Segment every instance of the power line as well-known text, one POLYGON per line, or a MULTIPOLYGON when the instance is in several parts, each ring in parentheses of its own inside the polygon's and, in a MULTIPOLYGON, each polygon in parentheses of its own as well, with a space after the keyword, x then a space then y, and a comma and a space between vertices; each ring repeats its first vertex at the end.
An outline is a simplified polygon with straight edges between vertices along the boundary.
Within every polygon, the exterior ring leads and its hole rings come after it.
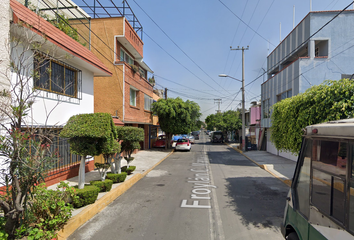
MULTIPOLYGON (((133 0, 136 4, 148 17, 163 33, 183 54, 191 61, 206 75, 216 84, 220 87, 225 91, 228 91, 225 89, 216 81, 193 60, 183 49, 179 47, 175 41, 170 37, 169 36, 147 13, 135 0, 133 0)), ((205 83, 205 81, 198 77, 201 81, 205 83)), ((167 51, 163 49, 166 53, 167 51)), ((161 48, 160 44, 159 47, 161 48)), ((155 43, 157 42, 155 41, 154 41, 155 43)), ((195 75, 194 72, 193 75, 195 75)), ((169 55, 171 56, 170 53, 169 55)), ((175 59, 174 57, 173 59, 175 59)), ((210 86, 209 84, 208 86, 210 86)))
MULTIPOLYGON (((301 47, 307 43, 312 38, 325 27, 335 19, 348 8, 354 3, 354 1, 352 1, 352 2, 337 14, 330 20, 321 27, 314 33, 310 36, 303 42, 297 47, 287 55, 280 60, 271 67, 270 69, 274 69, 272 68, 277 65, 290 56, 292 56, 294 52, 298 51, 301 47)), ((277 45, 280 46, 280 45, 281 44, 277 45)))
POLYGON ((236 17, 244 24, 256 34, 263 39, 271 44, 275 47, 275 45, 270 42, 264 37, 261 35, 255 30, 246 23, 239 17, 225 4, 220 0, 218 1, 226 7, 224 8, 226 8, 236 17))

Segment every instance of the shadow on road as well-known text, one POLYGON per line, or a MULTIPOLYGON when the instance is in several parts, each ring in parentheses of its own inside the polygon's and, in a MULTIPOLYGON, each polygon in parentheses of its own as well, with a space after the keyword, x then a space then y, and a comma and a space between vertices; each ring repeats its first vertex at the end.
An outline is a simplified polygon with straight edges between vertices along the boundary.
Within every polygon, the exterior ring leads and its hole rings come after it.
POLYGON ((227 203, 229 208, 237 214, 242 217, 242 223, 249 228, 252 225, 257 228, 270 228, 275 231, 279 231, 279 227, 282 220, 288 188, 280 184, 278 180, 270 177, 235 177, 235 178, 226 178, 226 187, 229 200, 227 203))

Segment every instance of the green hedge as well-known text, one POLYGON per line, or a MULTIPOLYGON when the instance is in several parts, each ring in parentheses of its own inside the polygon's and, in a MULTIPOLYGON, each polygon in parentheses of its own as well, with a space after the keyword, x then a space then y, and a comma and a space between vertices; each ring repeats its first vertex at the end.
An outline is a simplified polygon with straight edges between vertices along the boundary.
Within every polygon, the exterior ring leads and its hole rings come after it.
POLYGON ((78 189, 77 186, 75 186, 77 199, 74 199, 73 204, 75 208, 78 208, 94 203, 96 200, 100 191, 101 190, 97 187, 92 185, 86 185, 85 184, 84 189, 78 189))
POLYGON ((99 138, 103 138, 105 139, 110 138, 112 131, 116 134, 116 129, 113 122, 111 115, 107 113, 92 113, 88 114, 81 114, 75 115, 70 118, 60 134, 61 137, 67 138, 82 137, 99 138))
POLYGON ((123 166, 121 169, 122 172, 126 172, 128 175, 132 173, 136 168, 136 166, 130 166, 127 170, 127 166, 123 166))
POLYGON ((100 190, 100 192, 107 192, 111 190, 113 183, 113 181, 109 179, 104 180, 106 181, 97 180, 99 181, 90 181, 90 184, 99 188, 100 190))
POLYGON ((117 183, 124 182, 127 176, 127 173, 125 172, 123 172, 119 174, 109 173, 108 172, 106 178, 111 180, 114 182, 112 183, 117 183))
POLYGON ((308 89, 303 93, 297 95, 283 100, 273 105, 273 111, 271 117, 272 126, 271 129, 271 140, 278 150, 286 150, 294 153, 298 153, 301 147, 302 137, 302 129, 309 125, 336 120, 350 118, 354 117, 354 81, 346 79, 336 81, 330 80, 325 81, 321 84, 308 89))

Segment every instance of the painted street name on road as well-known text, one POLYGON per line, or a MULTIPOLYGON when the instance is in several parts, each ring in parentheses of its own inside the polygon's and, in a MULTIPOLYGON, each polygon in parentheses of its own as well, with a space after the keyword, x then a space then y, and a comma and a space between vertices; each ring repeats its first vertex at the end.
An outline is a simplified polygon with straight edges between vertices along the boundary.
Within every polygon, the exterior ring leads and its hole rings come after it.
POLYGON ((211 184, 209 172, 208 167, 208 162, 204 160, 197 160, 197 162, 196 163, 192 163, 192 167, 194 167, 189 170, 194 173, 194 177, 189 179, 188 183, 192 183, 194 184, 192 192, 190 199, 191 199, 192 199, 192 204, 190 204, 190 200, 189 199, 189 204, 187 199, 183 199, 181 205, 181 207, 186 208, 207 208, 207 209, 211 208, 210 203, 210 201, 208 201, 208 205, 202 204, 200 203, 202 202, 198 200, 210 200, 211 198, 209 194, 211 193, 210 187, 211 188, 216 188, 216 186, 212 185, 211 184))

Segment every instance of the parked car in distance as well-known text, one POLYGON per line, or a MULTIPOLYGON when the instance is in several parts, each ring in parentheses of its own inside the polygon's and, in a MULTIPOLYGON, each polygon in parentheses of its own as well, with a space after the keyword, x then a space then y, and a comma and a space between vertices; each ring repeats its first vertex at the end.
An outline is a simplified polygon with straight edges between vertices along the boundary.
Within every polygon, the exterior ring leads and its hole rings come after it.
POLYGON ((213 143, 223 143, 224 141, 223 133, 220 131, 213 131, 212 133, 211 131, 210 137, 210 141, 213 143))
POLYGON ((156 142, 153 143, 153 147, 165 147, 166 140, 166 136, 165 135, 161 135, 157 138, 156 142))
POLYGON ((195 140, 199 140, 199 133, 200 135, 199 131, 193 131, 192 134, 194 136, 195 140))
POLYGON ((189 140, 193 145, 195 143, 195 139, 193 135, 188 135, 189 140))
POLYGON ((178 150, 185 150, 190 151, 191 149, 191 144, 188 138, 182 138, 177 140, 175 149, 178 150))

